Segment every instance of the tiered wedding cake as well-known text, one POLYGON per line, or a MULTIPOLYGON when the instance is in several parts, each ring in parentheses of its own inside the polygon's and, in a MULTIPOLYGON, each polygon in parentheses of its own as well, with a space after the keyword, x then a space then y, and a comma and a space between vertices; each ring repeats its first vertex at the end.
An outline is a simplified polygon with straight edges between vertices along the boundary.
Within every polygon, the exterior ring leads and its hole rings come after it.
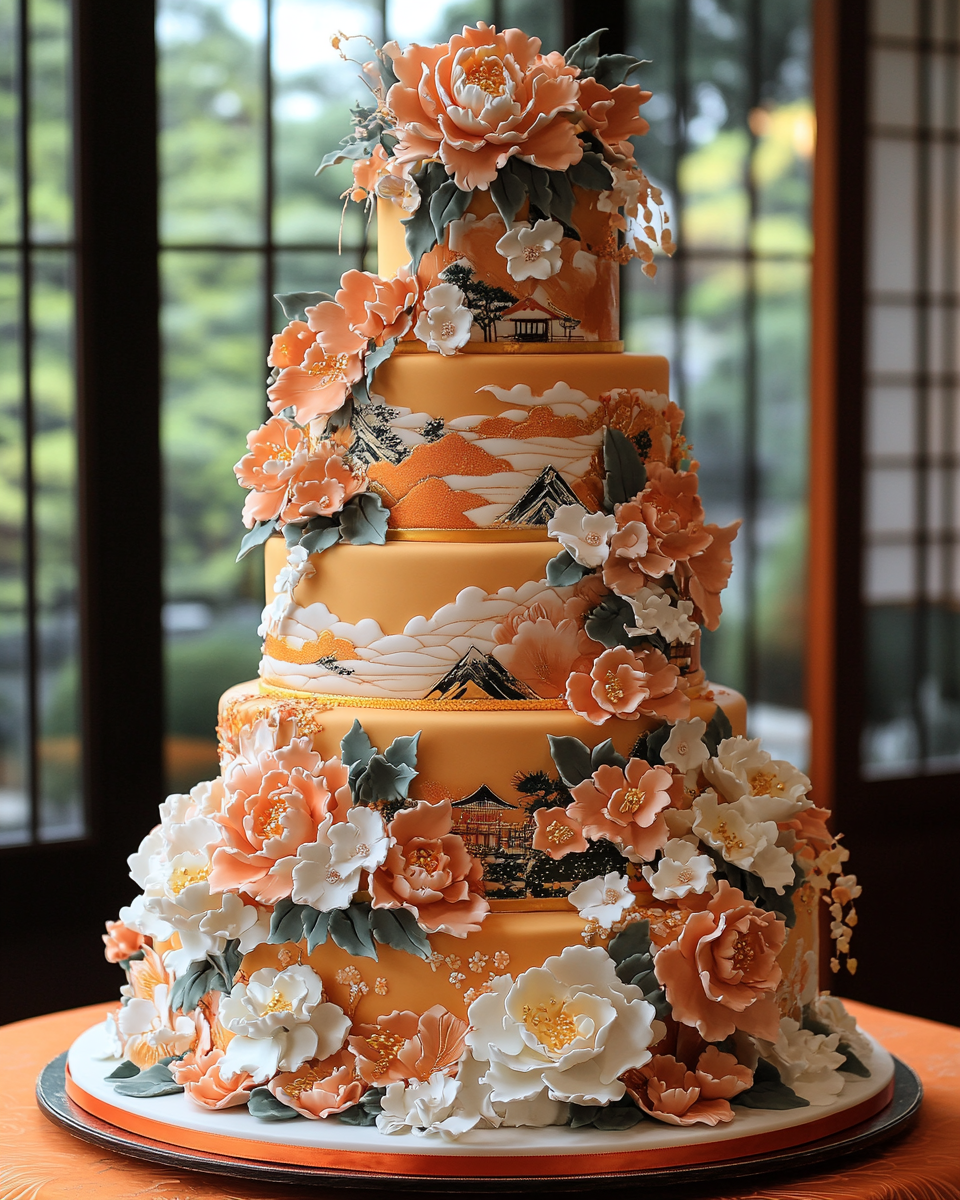
POLYGON ((380 276, 348 270, 337 293, 280 296, 288 322, 271 349, 270 419, 250 435, 236 474, 247 492, 243 551, 265 544, 268 589, 260 680, 232 688, 221 701, 222 776, 161 805, 161 821, 129 861, 141 893, 109 928, 106 953, 128 973, 121 1006, 96 1059, 93 1032, 73 1049, 71 1095, 112 1122, 170 1142, 248 1157, 362 1169, 439 1173, 577 1173, 587 1152, 601 1171, 639 1162, 702 1161, 819 1136, 823 1119, 852 1121, 885 1103, 890 1063, 817 986, 817 928, 826 901, 832 919, 834 968, 847 952, 858 888, 802 773, 747 739, 744 698, 705 680, 698 658, 701 627, 717 627, 736 528, 707 523, 663 358, 623 354, 618 329, 618 267, 633 256, 654 276, 654 249, 673 250, 660 195, 635 162, 630 139, 645 132, 633 58, 599 55, 596 36, 561 54, 541 55, 538 39, 480 26, 437 46, 389 47, 364 69, 375 97, 336 158, 354 160, 354 199, 379 208, 380 276))

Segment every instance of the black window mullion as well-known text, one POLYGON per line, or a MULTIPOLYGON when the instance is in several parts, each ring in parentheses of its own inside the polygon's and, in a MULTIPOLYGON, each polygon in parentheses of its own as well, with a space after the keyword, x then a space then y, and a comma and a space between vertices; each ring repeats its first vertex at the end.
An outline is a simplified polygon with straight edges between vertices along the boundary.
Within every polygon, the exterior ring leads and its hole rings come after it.
POLYGON ((274 123, 273 36, 273 0, 264 0, 264 39, 262 69, 263 143, 262 147, 263 163, 263 252, 262 256, 264 347, 269 347, 275 328, 274 295, 275 291, 276 259, 274 210, 275 206, 274 161, 274 123))

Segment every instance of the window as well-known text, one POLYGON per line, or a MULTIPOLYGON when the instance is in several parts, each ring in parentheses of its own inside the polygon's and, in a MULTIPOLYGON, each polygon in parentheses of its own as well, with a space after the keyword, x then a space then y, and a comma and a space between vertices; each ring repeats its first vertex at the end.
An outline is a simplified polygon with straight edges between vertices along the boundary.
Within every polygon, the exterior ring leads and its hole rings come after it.
POLYGON ((806 541, 811 167, 814 130, 810 84, 808 0, 645 0, 629 5, 629 49, 651 62, 641 80, 655 94, 644 110, 652 128, 639 147, 641 162, 667 195, 679 249, 671 261, 662 261, 653 287, 632 266, 628 272, 624 334, 629 350, 666 354, 671 360, 672 396, 687 413, 686 428, 700 464, 701 492, 708 518, 721 524, 742 517, 720 630, 704 637, 704 661, 709 676, 746 692, 753 736, 762 735, 770 752, 803 765, 807 758, 808 719, 804 711, 805 561, 806 541))
POLYGON ((0 5, 0 123, 3 129, 0 169, 0 600, 0 846, 79 837, 84 831, 79 732, 78 571, 76 400, 74 377, 74 273, 71 81, 71 9, 68 0, 4 0, 0 5))
POLYGON ((870 42, 871 100, 868 137, 869 195, 863 594, 866 622, 866 676, 862 768, 868 779, 960 770, 960 407, 958 396, 960 286, 958 231, 960 104, 960 5, 900 2, 874 3, 870 42))

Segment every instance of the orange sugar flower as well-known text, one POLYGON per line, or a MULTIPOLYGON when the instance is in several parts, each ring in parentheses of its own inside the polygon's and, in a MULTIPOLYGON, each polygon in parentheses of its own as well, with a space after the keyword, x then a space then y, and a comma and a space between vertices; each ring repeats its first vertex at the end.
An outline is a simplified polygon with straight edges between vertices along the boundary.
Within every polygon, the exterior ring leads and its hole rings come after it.
POLYGON ((258 521, 270 520, 279 515, 285 500, 290 479, 301 469, 306 451, 306 436, 303 430, 282 417, 274 417, 247 435, 248 453, 233 467, 239 483, 250 490, 244 505, 243 516, 244 524, 250 529, 258 521))
POLYGON ((611 90, 598 82, 595 78, 585 77, 580 80, 580 92, 579 103, 583 113, 582 124, 584 129, 594 133, 617 153, 628 158, 633 158, 633 148, 628 138, 645 135, 649 128, 648 122, 639 114, 639 108, 651 98, 652 93, 642 90, 639 85, 622 84, 611 90))
POLYGON ((299 471, 290 481, 287 502, 281 511, 284 522, 294 524, 305 522, 314 516, 330 516, 341 511, 346 503, 356 494, 366 490, 367 484, 366 478, 352 469, 344 459, 342 449, 332 442, 324 440, 314 447, 299 471))
POLYGON ((351 330, 366 339, 372 339, 380 344, 390 338, 400 338, 410 329, 413 318, 412 311, 416 303, 419 291, 417 279, 404 268, 395 279, 385 280, 369 272, 349 271, 341 277, 341 287, 336 296, 336 301, 343 309, 351 330))
POLYGON ((358 1103, 368 1086, 356 1075, 353 1057, 347 1050, 341 1050, 324 1060, 312 1059, 305 1062, 298 1070, 277 1075, 266 1085, 275 1098, 308 1119, 320 1119, 334 1115, 358 1103))
POLYGON ((701 1055, 694 1071, 671 1055, 658 1054, 642 1067, 630 1071, 622 1077, 630 1095, 647 1115, 666 1123, 683 1126, 701 1123, 713 1126, 732 1121, 735 1115, 729 1101, 752 1084, 753 1073, 730 1054, 719 1051, 715 1045, 709 1045, 701 1055))
POLYGON ((732 553, 732 543, 742 522, 738 520, 723 528, 714 524, 704 525, 704 531, 712 537, 709 546, 697 555, 690 558, 687 564, 690 574, 689 589, 691 597, 703 614, 705 627, 713 631, 718 628, 721 612, 720 595, 728 583, 733 564, 732 553))
POLYGON ((536 826, 532 843, 533 848, 547 853, 551 858, 558 859, 572 852, 580 853, 589 849, 581 824, 571 813, 568 808, 556 806, 537 809, 534 815, 536 826))
POLYGON ((271 367, 284 368, 301 364, 308 349, 314 344, 315 334, 306 322, 294 319, 279 333, 273 336, 270 354, 267 361, 271 367))
POLYGON ((494 646, 493 655, 516 678, 530 686, 537 695, 546 698, 556 698, 564 694, 568 677, 573 670, 588 670, 592 660, 584 654, 583 641, 590 642, 573 619, 552 620, 545 616, 518 621, 511 641, 494 646))
POLYGON ((620 645, 603 652, 596 660, 590 673, 574 672, 568 679, 566 697, 570 708, 593 724, 602 724, 614 715, 631 721, 645 716, 658 716, 671 721, 689 716, 690 701, 680 688, 679 670, 659 651, 654 649, 636 652, 620 645))
POLYGON ((219 1067, 224 1054, 223 1050, 215 1048, 198 1055, 188 1055, 182 1061, 169 1064, 174 1080, 183 1087, 188 1098, 201 1107, 218 1110, 246 1104, 250 1093, 256 1085, 252 1076, 245 1072, 238 1072, 227 1080, 221 1077, 219 1067))
POLYGON ((382 1087, 389 1083, 404 1080, 428 1081, 435 1072, 454 1073, 464 1053, 468 1023, 437 1004, 419 1016, 409 1011, 398 1011, 378 1017, 376 1024, 358 1025, 356 1034, 348 1038, 348 1044, 356 1059, 356 1066, 361 1078, 372 1086, 382 1087))
POLYGON ((131 929, 118 920, 105 922, 106 933, 101 935, 105 946, 105 956, 108 962, 117 963, 128 959, 145 945, 144 937, 138 931, 131 929))
POLYGON ((630 858, 650 860, 669 838, 669 832, 661 811, 670 806, 673 775, 667 767, 652 767, 643 759, 631 758, 624 769, 609 765, 601 765, 591 778, 583 781, 571 790, 575 802, 568 806, 569 815, 581 824, 586 835, 593 839, 603 838, 617 844, 630 858))

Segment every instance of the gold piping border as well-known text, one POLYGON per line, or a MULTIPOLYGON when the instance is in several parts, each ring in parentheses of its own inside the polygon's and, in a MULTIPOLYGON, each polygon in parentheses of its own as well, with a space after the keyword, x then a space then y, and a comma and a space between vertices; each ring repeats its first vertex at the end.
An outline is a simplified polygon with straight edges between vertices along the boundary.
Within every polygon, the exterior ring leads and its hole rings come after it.
POLYGON ((388 529, 386 535, 387 541, 413 541, 474 543, 489 544, 514 542, 548 542, 552 541, 545 527, 539 527, 534 529, 414 529, 388 529))
POLYGON ((420 711, 561 711, 569 709, 564 699, 548 699, 513 701, 491 698, 472 700, 429 700, 409 698, 349 697, 282 688, 261 681, 260 686, 261 694, 278 699, 299 699, 310 700, 329 708, 366 708, 420 711))
MULTIPOLYGON (((538 342, 524 343, 503 341, 494 343, 468 342, 456 351, 456 355, 469 354, 532 355, 545 354, 624 353, 624 341, 567 342, 545 343, 538 342)), ((431 354, 426 346, 418 341, 411 340, 398 343, 393 353, 431 354)))

